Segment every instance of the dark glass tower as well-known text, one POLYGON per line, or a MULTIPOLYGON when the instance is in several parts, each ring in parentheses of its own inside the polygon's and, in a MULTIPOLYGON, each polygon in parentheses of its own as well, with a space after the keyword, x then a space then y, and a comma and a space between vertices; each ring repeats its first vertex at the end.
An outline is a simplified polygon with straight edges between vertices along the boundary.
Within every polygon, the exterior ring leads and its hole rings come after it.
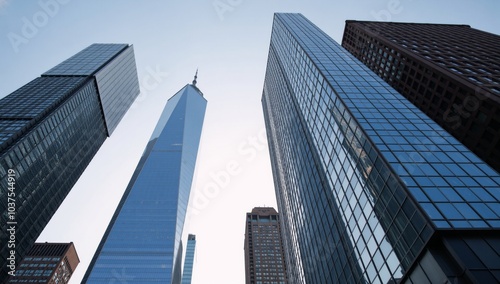
POLYGON ((185 86, 168 101, 125 192, 84 277, 83 283, 108 283, 112 282, 129 283, 180 283, 181 279, 182 246, 181 239, 198 149, 206 105, 202 92, 196 86, 196 77, 194 82, 185 86))
MULTIPOLYGON (((17 90, 0 100, 0 210, 1 214, 0 255, 0 263, 17 263, 29 249, 78 179, 106 138, 111 134, 139 92, 139 87, 133 51, 133 47, 126 44, 93 44, 17 90)), ((6 265, 2 265, 0 273, 0 283, 5 273, 6 265)))
POLYGON ((300 14, 275 14, 262 99, 278 206, 280 212, 289 279, 293 283, 440 283, 497 283, 500 279, 500 177, 496 172, 323 32, 300 14))
POLYGON ((183 270, 182 276, 182 280, 181 284, 191 284, 193 269, 195 256, 196 242, 196 236, 192 234, 189 234, 187 243, 186 247, 186 251, 183 270))
POLYGON ((500 36, 474 29, 467 25, 425 24, 405 23, 353 21, 347 20, 341 46, 345 48, 390 85, 471 150, 500 173, 500 53, 500 36))
POLYGON ((245 251, 245 264, 246 284, 270 283, 287 284, 287 276, 285 258, 285 254, 281 234, 279 213, 273 208, 269 207, 257 207, 252 209, 252 212, 246 214, 245 241, 244 247, 245 251))

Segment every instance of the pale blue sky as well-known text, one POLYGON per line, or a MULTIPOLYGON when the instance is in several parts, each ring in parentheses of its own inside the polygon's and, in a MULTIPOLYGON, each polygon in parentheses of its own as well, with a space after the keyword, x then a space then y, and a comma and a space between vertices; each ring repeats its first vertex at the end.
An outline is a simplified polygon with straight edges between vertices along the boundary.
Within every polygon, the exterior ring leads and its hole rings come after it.
POLYGON ((195 71, 199 67, 198 85, 204 93, 208 103, 196 174, 191 197, 191 212, 188 216, 185 232, 197 234, 197 253, 192 283, 244 283, 244 269, 243 246, 245 213, 255 206, 275 205, 275 201, 267 147, 263 138, 264 125, 260 102, 274 12, 300 12, 340 43, 345 19, 468 24, 475 28, 500 34, 500 2, 494 1, 361 0, 355 1, 272 1, 268 0, 144 1, 50 0, 30 1, 0 0, 0 60, 0 99, 92 43, 129 43, 134 45, 139 78, 142 94, 111 137, 107 140, 38 241, 74 242, 81 261, 70 283, 79 283, 135 167, 167 99, 192 79, 195 71))

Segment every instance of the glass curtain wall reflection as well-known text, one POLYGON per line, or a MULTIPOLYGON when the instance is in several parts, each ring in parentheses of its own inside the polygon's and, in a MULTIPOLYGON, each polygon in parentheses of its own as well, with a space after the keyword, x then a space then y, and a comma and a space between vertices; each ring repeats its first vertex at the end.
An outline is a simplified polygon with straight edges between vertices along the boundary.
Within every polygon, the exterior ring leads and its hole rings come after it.
POLYGON ((123 283, 181 283, 182 244, 181 239, 204 117, 207 102, 193 80, 193 84, 186 85, 168 101, 125 192, 84 277, 83 283, 108 283, 112 282, 123 283))
MULTIPOLYGON (((93 44, 0 100, 0 211, 1 215, 0 254, 0 263, 7 263, 7 258, 13 256, 19 262, 35 241, 105 140, 113 131, 139 93, 139 86, 134 56, 133 47, 126 44, 93 44), (8 241, 7 228, 13 226, 7 222, 14 222, 16 239, 14 248, 8 241), (15 181, 8 192, 8 178, 12 174, 15 181)), ((6 274, 6 265, 2 265, 0 273, 0 283, 6 274)))
POLYGON ((464 264, 468 258, 462 251, 477 244, 499 251, 498 238, 499 221, 500 179, 497 173, 345 50, 327 35, 300 14, 275 14, 262 99, 278 206, 280 212, 289 279, 293 283, 415 283, 443 281, 468 281, 495 280, 497 268, 491 260, 500 260, 499 254, 490 255, 486 250, 472 250, 471 255, 482 260, 482 266, 464 264), (462 232, 469 232, 469 240, 461 236, 462 232))
POLYGON ((500 59, 497 52, 500 44, 500 36, 472 28, 467 25, 446 24, 378 22, 347 20, 341 45, 390 85, 466 146, 498 172, 500 172, 500 59))

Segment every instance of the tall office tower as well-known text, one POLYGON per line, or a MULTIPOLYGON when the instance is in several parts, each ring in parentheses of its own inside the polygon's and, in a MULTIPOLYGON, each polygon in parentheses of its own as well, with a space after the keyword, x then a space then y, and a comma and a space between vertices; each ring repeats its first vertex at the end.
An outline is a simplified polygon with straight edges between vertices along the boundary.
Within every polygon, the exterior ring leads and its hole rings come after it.
MULTIPOLYGON (((0 262, 15 266, 32 245, 78 179, 104 141, 113 131, 139 92, 133 47, 126 44, 93 44, 7 96, 0 100, 0 219, 1 223, 0 246, 0 262)), ((0 271, 0 283, 10 270, 3 264, 0 271)))
POLYGON ((83 283, 108 283, 112 282, 149 283, 181 283, 182 246, 181 239, 202 128, 207 103, 202 93, 196 86, 196 75, 193 84, 188 84, 169 99, 125 192, 84 277, 83 283))
POLYGON ((245 242, 244 246, 245 252, 245 262, 246 284, 269 283, 274 283, 283 284, 288 283, 286 270, 285 255, 281 234, 279 216, 278 212, 273 207, 254 207, 251 213, 246 213, 245 242))
POLYGON ((353 21, 347 20, 341 45, 436 122, 500 173, 500 53, 500 36, 477 30, 465 25, 426 24, 353 21))
POLYGON ((192 234, 188 234, 188 240, 186 248, 186 252, 182 276, 182 284, 191 284, 193 268, 195 255, 196 240, 196 236, 192 234))
POLYGON ((500 279, 500 176, 470 151, 327 35, 300 14, 275 14, 262 99, 276 192, 281 221, 287 263, 288 279, 293 283, 449 283, 497 283, 500 279))
POLYGON ((7 283, 58 283, 62 284, 69 283, 71 276, 80 262, 73 243, 35 243, 20 263, 15 275, 10 277, 7 283))

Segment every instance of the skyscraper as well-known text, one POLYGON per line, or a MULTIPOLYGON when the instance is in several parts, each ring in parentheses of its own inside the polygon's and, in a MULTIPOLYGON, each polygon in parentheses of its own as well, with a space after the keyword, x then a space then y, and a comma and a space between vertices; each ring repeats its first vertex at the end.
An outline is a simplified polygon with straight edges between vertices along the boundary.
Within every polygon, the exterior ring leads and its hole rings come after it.
POLYGON ((500 48, 500 36, 474 29, 466 25, 426 24, 358 21, 347 20, 341 45, 436 122, 500 173, 500 56, 498 52, 500 48))
POLYGON ((35 243, 27 253, 20 264, 15 276, 11 276, 8 283, 55 283, 64 284, 68 283, 72 275, 80 261, 79 259, 73 243, 35 243))
POLYGON ((193 84, 187 85, 170 98, 165 107, 125 192, 84 277, 83 283, 110 283, 110 281, 132 283, 180 283, 181 279, 182 246, 181 239, 198 149, 206 105, 206 101, 202 93, 196 86, 196 75, 193 84))
MULTIPOLYGON (((7 96, 0 100, 0 211, 1 215, 0 254, 0 263, 8 263, 13 269, 32 245, 78 179, 104 141, 113 131, 139 92, 139 87, 133 51, 133 47, 126 44, 93 44, 7 96)), ((6 274, 6 266, 2 265, 0 273, 0 283, 6 274)))
POLYGON ((245 264, 246 284, 269 283, 274 283, 283 284, 288 283, 286 270, 285 255, 282 240, 280 226, 279 215, 273 207, 254 207, 251 213, 246 213, 245 240, 244 248, 245 250, 245 264))
POLYGON ((188 240, 186 248, 186 253, 185 257, 183 270, 182 275, 182 284, 191 284, 193 270, 195 254, 196 242, 196 236, 192 234, 188 234, 188 240))
POLYGON ((495 283, 499 281, 500 245, 500 177, 496 172, 323 32, 300 14, 275 14, 262 99, 277 200, 280 214, 287 263, 288 279, 293 283, 451 283, 495 283))

